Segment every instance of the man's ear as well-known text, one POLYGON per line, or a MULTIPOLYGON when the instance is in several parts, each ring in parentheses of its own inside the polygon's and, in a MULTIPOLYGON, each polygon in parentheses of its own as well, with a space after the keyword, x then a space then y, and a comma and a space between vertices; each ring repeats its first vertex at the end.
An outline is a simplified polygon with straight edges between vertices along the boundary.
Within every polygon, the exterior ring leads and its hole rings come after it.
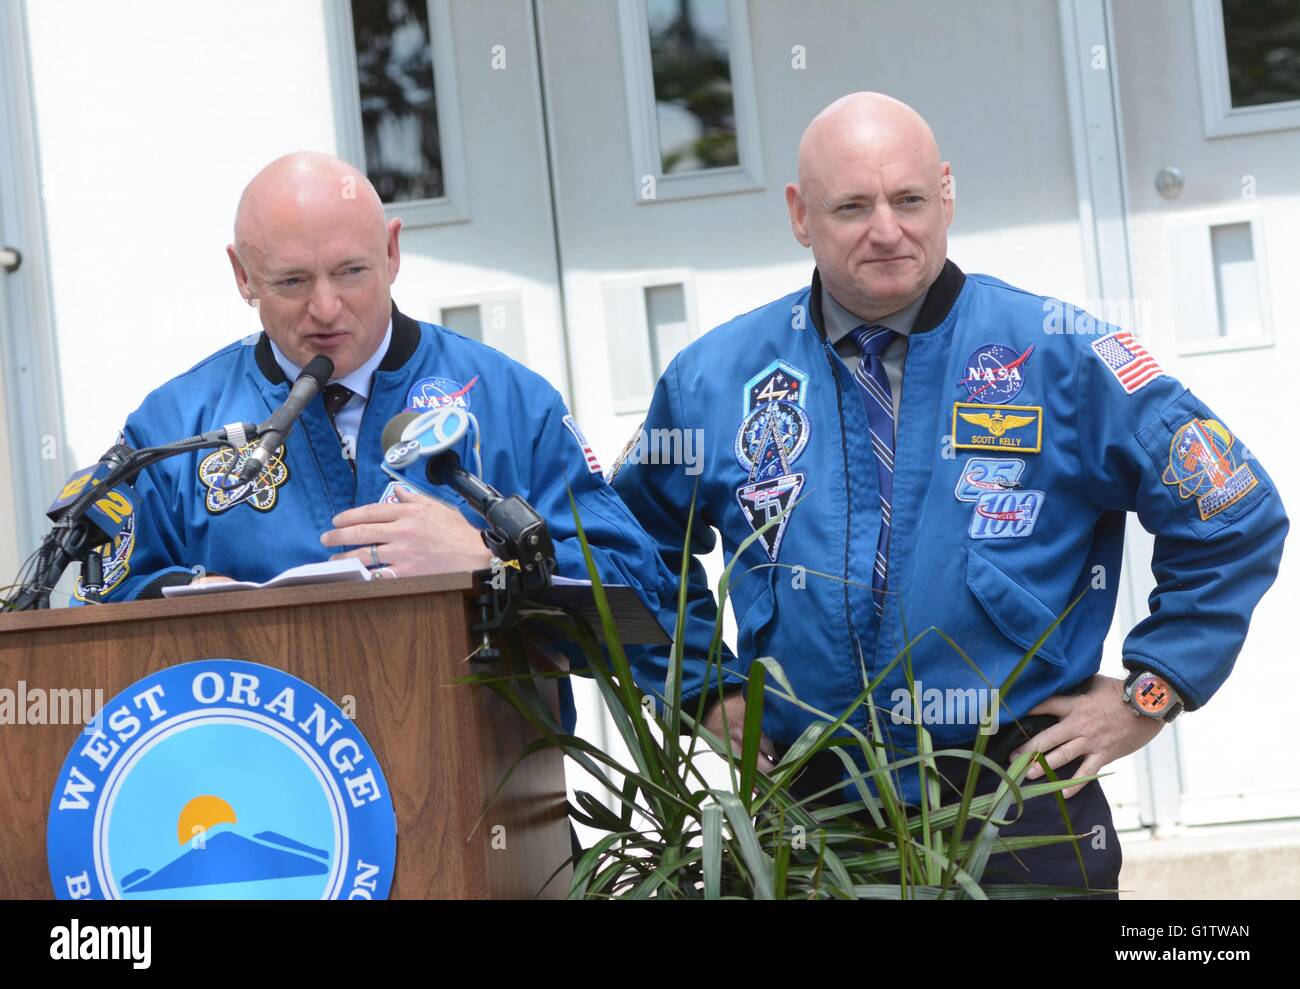
POLYGON ((400 218, 394 217, 387 224, 388 235, 387 246, 388 274, 388 282, 391 286, 396 279, 400 266, 400 249, 399 238, 402 222, 400 218))
POLYGON ((796 239, 805 247, 810 247, 811 241, 807 228, 807 209, 798 186, 794 183, 788 183, 785 188, 785 192, 792 230, 796 239))
POLYGON ((247 272, 237 255, 234 245, 227 245, 226 252, 232 268, 238 290, 241 296, 250 306, 255 305, 256 299, 249 281, 247 272))

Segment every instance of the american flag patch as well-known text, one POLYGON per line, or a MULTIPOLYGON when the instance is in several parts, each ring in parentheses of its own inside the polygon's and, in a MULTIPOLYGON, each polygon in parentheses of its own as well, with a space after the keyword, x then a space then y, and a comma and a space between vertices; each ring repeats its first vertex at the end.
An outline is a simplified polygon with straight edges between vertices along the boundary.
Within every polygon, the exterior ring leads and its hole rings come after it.
POLYGON ((1090 345, 1096 354, 1104 362, 1127 394, 1131 394, 1165 373, 1153 357, 1126 330, 1104 336, 1090 345))
POLYGON ((590 473, 602 474, 602 469, 589 443, 571 415, 565 415, 562 421, 573 435, 581 447, 590 473))

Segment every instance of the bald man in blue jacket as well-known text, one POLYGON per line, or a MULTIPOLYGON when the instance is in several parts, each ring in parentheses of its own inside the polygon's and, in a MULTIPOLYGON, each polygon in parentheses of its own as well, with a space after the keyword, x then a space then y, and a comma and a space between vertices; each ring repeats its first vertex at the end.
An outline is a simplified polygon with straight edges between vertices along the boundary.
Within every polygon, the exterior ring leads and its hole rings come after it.
MULTIPOLYGON (((386 219, 381 202, 364 174, 327 154, 299 153, 272 162, 251 181, 238 205, 234 243, 226 248, 239 293, 258 313, 263 330, 217 352, 152 392, 127 420, 122 439, 133 448, 155 445, 234 423, 262 420, 283 403, 295 378, 314 355, 325 354, 335 363, 331 383, 306 408, 280 451, 251 482, 229 489, 222 479, 241 466, 253 446, 185 454, 151 465, 135 480, 136 510, 105 561, 103 584, 76 592, 82 600, 121 601, 160 596, 165 586, 220 579, 265 581, 291 566, 351 556, 392 576, 487 568, 493 557, 479 535, 484 522, 455 491, 407 471, 409 484, 397 484, 383 468, 382 430, 394 415, 454 405, 476 416, 482 434, 467 433, 456 448, 462 461, 505 495, 520 494, 548 523, 561 575, 587 577, 569 499, 572 491, 602 580, 631 585, 665 627, 672 628, 675 583, 638 524, 605 481, 600 466, 560 395, 543 378, 488 346, 401 313, 389 292, 400 266, 400 219, 386 219)), ((567 723, 573 725, 572 697, 562 689, 567 723)))
MULTIPOLYGON (((834 102, 810 124, 800 145, 798 182, 786 188, 792 231, 817 261, 810 285, 713 329, 676 356, 659 381, 641 435, 699 429, 705 466, 699 478, 634 444, 612 471, 615 487, 657 543, 669 568, 677 572, 689 522, 694 554, 708 553, 719 535, 728 558, 757 533, 739 560, 732 589, 739 650, 725 660, 725 690, 717 692, 700 660, 688 661, 682 693, 689 701, 710 693, 706 725, 723 736, 722 712, 737 739, 744 723, 743 680, 757 657, 776 657, 802 704, 838 717, 923 629, 942 629, 967 655, 932 633, 912 642, 909 663, 922 691, 941 690, 945 703, 913 711, 903 663, 896 664, 873 693, 883 743, 900 759, 914 751, 917 721, 929 731, 935 747, 972 747, 979 732, 997 728, 988 750, 1003 762, 1034 750, 1067 779, 1087 776, 1147 743, 1170 719, 1206 704, 1233 669, 1255 606, 1275 578, 1289 521, 1271 478, 1222 418, 1167 373, 1129 332, 988 276, 964 274, 947 256, 947 229, 953 217, 952 174, 924 120, 911 108, 882 94, 858 93, 834 102), (1115 607, 1127 512, 1156 535, 1151 613, 1128 632, 1123 648, 1126 681, 1097 675, 1115 607), (1029 648, 1081 596, 1006 693, 996 692, 1029 648)), ((1089 887, 1115 889, 1122 859, 1105 796, 1094 782, 1065 790, 1075 823, 1104 837, 1084 844, 1089 887)), ((1016 881, 1082 886, 1072 847, 1028 850, 1004 869, 1016 881)), ((764 712, 764 768, 811 723, 812 712, 769 693, 764 712)), ((691 571, 688 635, 712 630, 716 605, 697 563, 691 571)), ((1065 833, 1053 801, 1038 799, 1004 835, 1065 833)), ((662 694, 668 652, 651 649, 637 660, 644 688, 662 694)), ((913 766, 896 783, 909 803, 920 800, 920 776, 913 766)), ((863 734, 873 731, 864 707, 850 721, 863 734)), ((961 786, 966 765, 940 765, 961 786)))

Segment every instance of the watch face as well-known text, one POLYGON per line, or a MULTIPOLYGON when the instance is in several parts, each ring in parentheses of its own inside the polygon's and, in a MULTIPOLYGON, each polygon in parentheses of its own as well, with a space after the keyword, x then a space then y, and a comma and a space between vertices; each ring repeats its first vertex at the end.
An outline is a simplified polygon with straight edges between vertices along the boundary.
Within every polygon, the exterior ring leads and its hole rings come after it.
POLYGON ((1133 702, 1139 710, 1149 715, 1161 715, 1167 711, 1176 696, 1174 691, 1165 679, 1153 673, 1144 673, 1136 679, 1133 685, 1133 702))

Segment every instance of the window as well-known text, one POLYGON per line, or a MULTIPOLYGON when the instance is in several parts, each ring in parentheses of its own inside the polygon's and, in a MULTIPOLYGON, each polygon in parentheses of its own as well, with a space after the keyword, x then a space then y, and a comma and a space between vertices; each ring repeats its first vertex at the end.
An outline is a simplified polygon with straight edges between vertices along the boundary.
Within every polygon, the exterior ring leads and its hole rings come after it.
POLYGON ((479 340, 517 360, 526 364, 529 358, 523 315, 523 298, 518 291, 488 291, 462 295, 442 297, 433 300, 432 321, 468 338, 479 340))
POLYGON ((1177 287, 1172 299, 1173 324, 1178 351, 1183 356, 1273 346, 1274 340, 1269 310, 1262 218, 1255 208, 1230 207, 1182 214, 1166 220, 1169 242, 1170 284, 1177 287))
POLYGON ((400 216, 407 227, 466 220, 463 146, 456 95, 456 77, 449 0, 326 0, 339 148, 339 154, 367 172, 391 216, 400 216))
POLYGON ((729 29, 726 0, 647 0, 647 14, 660 159, 663 175, 722 167, 733 167, 739 164, 731 77, 729 29))
POLYGON ((1195 0, 1194 12, 1206 137, 1215 137, 1300 127, 1300 2, 1296 0, 1195 0))
POLYGON ((648 286, 644 290, 646 317, 650 350, 650 370, 653 381, 657 382, 668 365, 678 352, 691 342, 693 335, 686 311, 686 301, 684 287, 680 282, 660 285, 648 286))
POLYGON ((479 341, 483 340, 481 307, 478 305, 443 307, 440 324, 454 331, 462 336, 479 341))
POLYGON ((386 204, 441 198, 444 193, 428 10, 423 0, 352 0, 351 11, 364 143, 365 171, 386 204))
POLYGON ((1234 108, 1295 101, 1300 100, 1300 1, 1287 0, 1223 0, 1222 7, 1231 103, 1234 108))
POLYGON ((602 290, 612 411, 617 415, 643 414, 648 407, 656 384, 665 369, 678 352, 695 338, 698 322, 691 274, 682 270, 664 270, 602 280, 602 290))
POLYGON ((642 203, 762 189, 762 179, 750 44, 747 0, 620 0, 620 19, 636 201, 642 203))
POLYGON ((1215 279, 1217 326, 1219 338, 1256 339, 1265 335, 1261 309, 1259 278, 1254 251, 1252 225, 1249 221, 1214 225, 1210 227, 1212 261, 1215 279))

